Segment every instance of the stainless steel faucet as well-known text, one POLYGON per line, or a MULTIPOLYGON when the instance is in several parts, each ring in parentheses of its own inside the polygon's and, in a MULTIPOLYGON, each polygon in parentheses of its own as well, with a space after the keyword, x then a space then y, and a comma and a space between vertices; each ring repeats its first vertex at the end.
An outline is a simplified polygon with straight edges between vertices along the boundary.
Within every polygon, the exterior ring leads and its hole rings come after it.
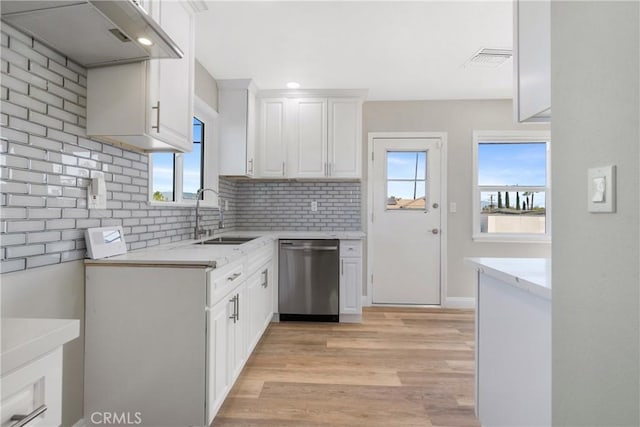
POLYGON ((219 194, 216 190, 209 188, 202 188, 197 191, 196 196, 195 224, 194 231, 194 239, 199 239, 203 230, 200 229, 199 221, 200 215, 199 211, 200 207, 200 198, 202 194, 207 191, 213 192, 219 199, 219 229, 225 228, 224 227, 223 201, 219 194))

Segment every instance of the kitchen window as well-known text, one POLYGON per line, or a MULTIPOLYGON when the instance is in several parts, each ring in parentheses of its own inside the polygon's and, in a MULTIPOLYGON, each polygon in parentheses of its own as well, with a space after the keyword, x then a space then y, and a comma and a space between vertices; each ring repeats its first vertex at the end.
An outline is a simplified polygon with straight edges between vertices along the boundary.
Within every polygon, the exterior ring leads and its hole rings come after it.
MULTIPOLYGON (((188 153, 150 153, 150 201, 155 204, 195 204, 197 190, 201 188, 212 188, 218 191, 217 160, 217 113, 199 99, 196 104, 193 120, 193 144, 192 151, 188 153)), ((205 205, 217 206, 218 197, 208 192, 201 195, 201 201, 204 197, 205 205)))
POLYGON ((473 133, 474 165, 473 237, 475 241, 540 242, 550 241, 551 236, 550 205, 550 136, 548 131, 518 131, 496 132, 478 131, 473 133))

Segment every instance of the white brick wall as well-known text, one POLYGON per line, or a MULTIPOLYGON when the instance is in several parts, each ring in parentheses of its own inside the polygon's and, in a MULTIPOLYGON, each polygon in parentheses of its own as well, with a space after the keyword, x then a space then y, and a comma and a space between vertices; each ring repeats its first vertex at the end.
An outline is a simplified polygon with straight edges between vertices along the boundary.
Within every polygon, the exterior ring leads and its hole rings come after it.
MULTIPOLYGON (((0 146, 0 189, 2 193, 0 216, 0 242, 2 246, 0 268, 2 273, 85 258, 84 228, 122 224, 130 250, 191 238, 194 221, 193 208, 153 207, 148 204, 148 156, 86 138, 86 70, 36 41, 3 23, 1 43, 1 63, 0 120, 2 124, 0 146), (107 210, 86 210, 86 189, 90 177, 104 176, 107 186, 107 210)), ((205 210, 202 225, 209 228, 217 227, 217 211, 205 210)), ((233 202, 235 184, 221 179, 222 195, 233 202)), ((236 220, 232 210, 225 214, 225 227, 232 230, 236 220)))
POLYGON ((277 230, 320 231, 355 231, 361 229, 361 215, 360 182, 347 182, 305 181, 301 182, 283 181, 239 181, 236 188, 237 228, 243 230, 277 230), (310 208, 312 199, 318 202, 318 211, 312 212, 310 208))

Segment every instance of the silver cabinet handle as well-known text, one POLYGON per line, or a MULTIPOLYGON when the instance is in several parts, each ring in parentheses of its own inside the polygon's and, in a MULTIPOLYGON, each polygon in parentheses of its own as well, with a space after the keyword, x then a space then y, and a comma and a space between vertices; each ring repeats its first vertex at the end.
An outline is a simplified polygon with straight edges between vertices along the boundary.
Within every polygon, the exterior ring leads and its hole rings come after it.
POLYGON ((229 316, 229 319, 232 319, 234 323, 235 324, 237 320, 236 317, 236 296, 234 296, 228 301, 233 303, 233 312, 231 316, 229 316))
POLYGON ((235 273, 231 276, 227 278, 228 279, 226 280, 231 282, 235 280, 241 276, 243 274, 240 272, 236 273, 235 273))
POLYGON ((237 306, 236 315, 236 320, 239 321, 239 306, 240 308, 239 299, 239 294, 237 294, 236 299, 237 306))
POLYGON ((265 269, 262 273, 264 276, 264 281, 262 285, 262 287, 267 288, 268 286, 268 269, 265 269))
POLYGON ((253 166, 254 161, 255 160, 251 159, 249 161, 249 169, 248 173, 252 175, 254 171, 254 164, 253 166))
POLYGON ((344 259, 341 259, 341 275, 344 275, 344 259))
POLYGON ((21 427, 25 426, 34 419, 42 414, 48 410, 47 406, 43 404, 37 408, 32 412, 26 415, 15 415, 11 416, 10 421, 17 421, 17 423, 11 424, 10 427, 21 427))
POLYGON ((329 247, 321 246, 316 247, 316 246, 293 246, 289 247, 284 247, 281 249, 287 250, 291 250, 302 251, 306 250, 323 251, 333 251, 338 250, 338 246, 333 246, 329 247))
POLYGON ((160 101, 157 101, 157 103, 155 107, 152 107, 152 111, 154 108, 156 111, 156 126, 152 126, 151 128, 156 130, 157 133, 160 133, 160 101))
POLYGON ((324 165, 324 176, 327 176, 327 162, 325 162, 324 165))
POLYGON ((283 177, 286 176, 285 167, 285 163, 283 160, 282 165, 282 175, 283 177))
POLYGON ((328 165, 328 176, 332 176, 332 171, 333 167, 332 162, 329 162, 328 165))

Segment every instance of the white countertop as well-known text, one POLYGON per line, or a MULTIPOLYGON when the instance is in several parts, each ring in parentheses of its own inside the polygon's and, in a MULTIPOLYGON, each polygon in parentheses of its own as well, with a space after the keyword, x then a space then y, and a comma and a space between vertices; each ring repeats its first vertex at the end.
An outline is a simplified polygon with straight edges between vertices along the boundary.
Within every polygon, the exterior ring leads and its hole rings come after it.
POLYGON ((465 258, 465 263, 479 270, 480 272, 498 279, 510 285, 524 290, 540 297, 551 300, 551 260, 546 258, 500 258, 480 257, 478 258, 465 258))
POLYGON ((79 336, 79 320, 71 319, 43 319, 21 318, 1 318, 1 324, 2 336, 1 340, 2 346, 0 358, 2 375, 61 346, 65 343, 74 339, 79 336))
POLYGON ((283 230, 281 231, 231 231, 208 236, 198 240, 185 240, 138 250, 121 255, 96 260, 86 259, 84 265, 93 265, 132 264, 139 265, 168 266, 172 265, 215 268, 227 264, 251 251, 267 244, 272 244, 275 239, 362 239, 364 232, 326 232, 292 231, 283 230), (197 244, 201 241, 221 236, 258 237, 241 245, 213 245, 197 244))

